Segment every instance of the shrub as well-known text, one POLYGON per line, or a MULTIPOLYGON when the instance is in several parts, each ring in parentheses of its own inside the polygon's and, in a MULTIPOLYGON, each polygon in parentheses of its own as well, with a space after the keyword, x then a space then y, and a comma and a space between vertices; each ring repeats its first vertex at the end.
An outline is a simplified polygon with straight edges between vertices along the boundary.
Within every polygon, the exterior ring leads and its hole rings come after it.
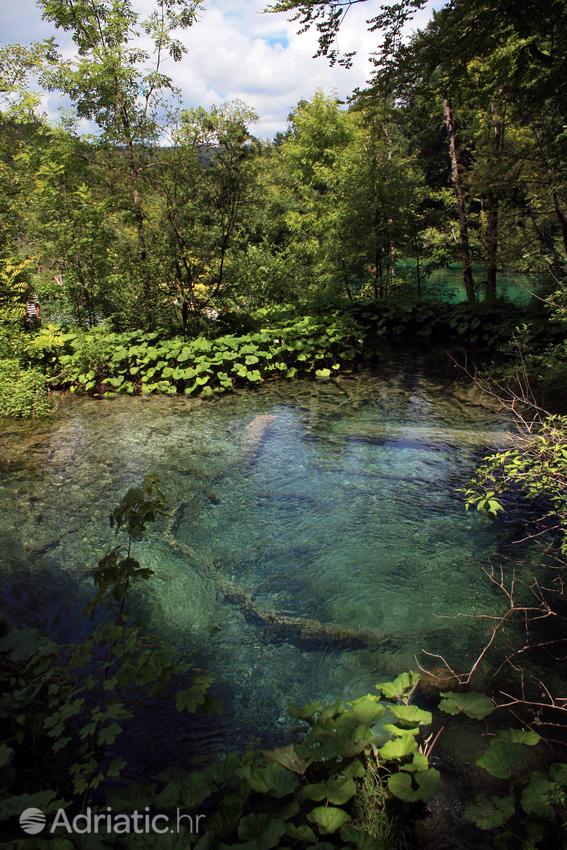
POLYGON ((42 418, 48 415, 51 408, 47 389, 46 378, 35 368, 23 368, 16 360, 6 359, 0 361, 0 416, 19 418, 31 417, 42 418))

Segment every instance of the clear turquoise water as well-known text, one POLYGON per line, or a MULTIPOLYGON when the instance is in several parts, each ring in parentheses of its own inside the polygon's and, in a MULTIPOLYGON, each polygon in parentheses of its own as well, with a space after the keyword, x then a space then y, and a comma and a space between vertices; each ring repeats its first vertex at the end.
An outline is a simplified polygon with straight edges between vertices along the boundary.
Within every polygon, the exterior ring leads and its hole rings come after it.
MULTIPOLYGON (((526 305, 533 301, 534 293, 541 293, 544 286, 543 280, 539 276, 501 270, 497 272, 496 291, 497 297, 519 305, 526 305)), ((422 284, 422 292, 427 297, 431 297, 450 303, 458 303, 466 301, 466 294, 464 289, 462 267, 456 264, 443 269, 437 269, 422 284)), ((478 288, 480 300, 484 300, 486 285, 486 272, 484 266, 477 265, 473 268, 475 284, 478 288)))
MULTIPOLYGON (((215 751, 278 739, 288 734, 286 704, 315 698, 353 697, 370 690, 377 681, 415 665, 415 655, 423 649, 447 654, 455 664, 466 664, 480 641, 483 626, 466 615, 493 610, 502 602, 483 574, 482 567, 514 565, 520 572, 537 562, 537 549, 512 544, 518 532, 514 510, 497 523, 475 513, 465 513, 457 488, 465 483, 477 459, 489 448, 509 444, 506 427, 456 374, 412 356, 397 356, 371 374, 342 379, 340 385, 302 381, 278 384, 209 402, 173 397, 66 400, 51 423, 4 423, 0 436, 0 543, 4 607, 14 619, 40 627, 59 639, 79 638, 86 624, 80 610, 92 590, 88 572, 112 540, 106 518, 126 488, 150 470, 160 475, 171 506, 187 502, 176 529, 177 538, 194 549, 194 558, 171 549, 158 526, 137 549, 138 557, 157 572, 148 587, 136 592, 132 604, 139 620, 215 673, 225 712, 221 720, 201 721, 175 742, 175 751, 215 751), (203 564, 209 563, 263 606, 285 615, 314 617, 323 623, 377 630, 389 639, 384 648, 349 650, 330 641, 316 646, 270 632, 222 594, 203 564)), ((168 715, 163 706, 152 706, 153 734, 158 739, 168 715)))

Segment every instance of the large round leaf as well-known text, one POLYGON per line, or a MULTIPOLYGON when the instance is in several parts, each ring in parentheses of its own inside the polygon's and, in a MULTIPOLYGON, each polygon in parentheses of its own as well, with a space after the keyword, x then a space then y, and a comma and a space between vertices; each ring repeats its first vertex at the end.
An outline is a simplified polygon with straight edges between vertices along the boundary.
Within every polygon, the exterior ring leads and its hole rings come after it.
POLYGON ((407 802, 427 802, 432 799, 440 789, 440 774, 436 769, 430 768, 428 770, 412 774, 405 772, 401 772, 390 776, 388 780, 388 787, 393 795, 407 802))
POLYGON ((321 833, 330 834, 336 832, 344 824, 351 820, 350 815, 342 809, 331 806, 320 806, 312 810, 308 816, 309 820, 316 825, 321 833))

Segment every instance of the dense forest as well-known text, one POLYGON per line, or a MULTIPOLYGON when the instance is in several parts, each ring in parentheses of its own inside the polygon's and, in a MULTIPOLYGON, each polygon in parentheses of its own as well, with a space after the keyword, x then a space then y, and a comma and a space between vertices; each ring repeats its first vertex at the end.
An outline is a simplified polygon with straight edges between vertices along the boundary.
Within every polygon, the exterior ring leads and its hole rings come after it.
MULTIPOLYGON (((231 394, 304 379, 352 397, 348 378, 406 353, 435 353, 452 363, 509 425, 514 441, 475 458, 472 473, 458 483, 460 504, 495 525, 516 511, 532 511, 527 537, 545 547, 545 561, 520 581, 495 564, 486 572, 505 607, 483 614, 484 635, 468 667, 455 668, 437 653, 434 671, 402 672, 359 699, 289 707, 301 731, 278 748, 231 752, 206 764, 163 765, 156 777, 131 770, 119 740, 150 700, 168 698, 189 720, 221 711, 211 671, 187 661, 165 638, 149 635, 134 601, 157 572, 138 555, 155 523, 177 557, 195 558, 194 549, 176 535, 186 507, 168 504, 166 481, 142 468, 111 513, 110 549, 94 553, 81 639, 64 645, 3 613, 0 622, 0 814, 6 847, 101 848, 360 848, 366 850, 442 847, 567 848, 567 705, 562 674, 566 636, 567 476, 567 6, 564 0, 448 0, 416 31, 411 23, 425 0, 406 0, 380 7, 373 0, 279 1, 265 13, 287 12, 300 29, 318 33, 319 61, 349 66, 354 55, 338 50, 340 29, 351 6, 363 2, 377 43, 367 84, 342 103, 333 92, 316 91, 292 109, 286 130, 268 141, 254 136, 257 114, 243 101, 187 109, 166 68, 190 61, 183 32, 199 25, 199 4, 191 0, 157 0, 146 18, 133 0, 37 0, 53 39, 0 46, 0 424, 1 430, 49 428, 78 398, 109 406, 122 398, 177 396, 213 409, 231 394), (67 834, 23 837, 17 819, 22 811, 104 813, 108 804, 118 811, 204 811, 207 832, 159 835, 67 834), (475 764, 488 775, 479 795, 472 786, 462 807, 467 842, 419 827, 442 792, 444 762, 433 751, 447 724, 459 723, 485 747, 475 764), (499 284, 503 275, 522 276, 529 294, 518 302, 507 300, 499 284), (45 92, 57 94, 65 105, 57 122, 42 112, 45 92), (450 268, 460 279, 455 292, 434 286, 450 268), (74 55, 57 47, 60 32, 72 35, 74 55), (534 649, 538 661, 528 671, 521 663, 534 649)), ((210 558, 206 575, 223 598, 240 606, 253 621, 292 639, 383 651, 384 636, 353 620, 341 628, 309 614, 275 614, 210 558)), ((259 413, 236 469, 257 451, 275 416, 259 413)), ((21 468, 0 456, 0 483, 21 468)), ((218 475, 204 489, 206 505, 216 504, 218 475)))

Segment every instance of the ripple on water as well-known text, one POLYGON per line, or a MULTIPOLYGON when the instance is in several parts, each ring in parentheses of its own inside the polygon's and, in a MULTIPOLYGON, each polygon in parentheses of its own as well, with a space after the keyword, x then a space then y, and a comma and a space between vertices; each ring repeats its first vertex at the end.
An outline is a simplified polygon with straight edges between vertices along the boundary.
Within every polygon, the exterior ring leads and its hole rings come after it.
MULTIPOLYGON (((461 495, 457 493, 485 448, 507 444, 506 429, 466 385, 409 359, 375 373, 343 380, 341 387, 304 381, 271 386, 206 403, 179 398, 118 399, 105 403, 78 399, 63 407, 49 425, 12 424, 0 433, 0 546, 6 555, 2 573, 6 608, 18 620, 40 626, 57 638, 80 637, 84 623, 78 614, 89 592, 88 571, 109 542, 108 511, 128 486, 151 470, 160 476, 172 506, 184 503, 174 530, 180 542, 194 549, 193 559, 170 548, 157 527, 138 548, 139 557, 157 572, 148 587, 137 591, 132 602, 143 622, 215 672, 227 708, 223 721, 198 721, 198 735, 182 745, 189 749, 222 750, 258 739, 266 743, 284 733, 286 704, 311 698, 352 697, 371 688, 377 680, 412 665, 419 649, 444 650, 458 663, 478 640, 478 623, 454 617, 494 607, 494 594, 480 570, 510 558, 520 569, 525 550, 511 548, 502 526, 476 514, 464 514, 461 495), (257 603, 286 615, 316 618, 323 623, 377 630, 390 639, 383 649, 343 650, 329 643, 312 647, 274 635, 223 596, 214 582, 215 569, 248 592, 257 603)), ((153 718, 165 716, 163 705, 154 706, 153 718)))

